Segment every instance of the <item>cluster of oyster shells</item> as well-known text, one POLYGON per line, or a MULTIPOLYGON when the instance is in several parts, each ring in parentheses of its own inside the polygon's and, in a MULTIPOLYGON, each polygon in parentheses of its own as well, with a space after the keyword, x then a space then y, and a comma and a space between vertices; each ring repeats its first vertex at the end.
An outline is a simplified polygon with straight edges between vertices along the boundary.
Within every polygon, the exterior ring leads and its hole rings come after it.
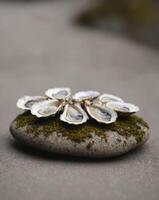
POLYGON ((109 94, 101 94, 96 91, 82 91, 78 92, 71 96, 71 92, 70 88, 55 88, 51 89, 48 89, 45 93, 46 96, 25 96, 21 98, 17 101, 17 107, 26 110, 30 110, 31 114, 39 117, 43 117, 54 116, 57 112, 62 112, 59 119, 70 124, 78 125, 86 122, 90 117, 101 123, 109 124, 115 122, 118 116, 118 115, 127 116, 131 114, 135 113, 139 111, 139 107, 135 105, 129 103, 125 103, 122 99, 116 96, 109 94))

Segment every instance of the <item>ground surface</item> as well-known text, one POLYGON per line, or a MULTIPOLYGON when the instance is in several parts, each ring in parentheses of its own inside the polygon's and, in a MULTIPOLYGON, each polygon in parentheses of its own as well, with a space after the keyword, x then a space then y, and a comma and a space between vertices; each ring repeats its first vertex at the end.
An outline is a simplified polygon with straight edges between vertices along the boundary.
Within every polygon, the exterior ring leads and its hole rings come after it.
POLYGON ((158 53, 123 38, 79 27, 72 22, 74 17, 84 5, 84 1, 72 0, 59 1, 39 1, 32 2, 8 1, 0 1, 0 89, 1 93, 0 108, 0 195, 2 200, 28 200, 26 199, 50 200, 54 199, 61 200, 71 200, 75 199, 80 200, 102 200, 109 199, 114 200, 118 199, 127 200, 132 200, 136 199, 145 200, 158 200, 159 194, 159 147, 158 143, 159 139, 158 129, 159 97, 158 89, 159 83, 159 58, 158 53), (82 89, 93 89, 113 93, 122 97, 126 100, 135 103, 140 106, 141 110, 140 114, 148 121, 151 128, 151 137, 148 143, 144 147, 124 156, 108 160, 93 161, 49 155, 43 154, 19 147, 14 141, 9 133, 8 128, 11 122, 19 112, 15 105, 17 98, 26 94, 31 95, 42 94, 47 88, 56 86, 69 86, 75 91, 82 89))

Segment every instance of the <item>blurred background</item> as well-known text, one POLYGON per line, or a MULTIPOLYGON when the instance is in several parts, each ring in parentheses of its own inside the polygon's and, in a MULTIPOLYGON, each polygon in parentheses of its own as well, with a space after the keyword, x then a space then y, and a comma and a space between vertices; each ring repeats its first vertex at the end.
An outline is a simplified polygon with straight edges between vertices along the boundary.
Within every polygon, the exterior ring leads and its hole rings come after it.
POLYGON ((0 89, 1 93, 0 108, 0 118, 1 122, 0 129, 0 193, 3 200, 40 199, 60 199, 88 199, 124 199, 157 200, 159 196, 159 155, 159 136, 158 132, 159 94, 158 90, 159 86, 159 0, 153 0, 32 0, 0 0, 0 89), (19 111, 15 105, 18 98, 24 95, 42 95, 47 88, 64 86, 71 87, 73 92, 80 90, 95 90, 114 94, 140 106, 141 110, 140 114, 149 122, 151 129, 151 139, 142 151, 127 157, 104 163, 85 163, 70 161, 51 160, 39 158, 20 152, 13 147, 11 137, 8 130, 9 125, 19 111))

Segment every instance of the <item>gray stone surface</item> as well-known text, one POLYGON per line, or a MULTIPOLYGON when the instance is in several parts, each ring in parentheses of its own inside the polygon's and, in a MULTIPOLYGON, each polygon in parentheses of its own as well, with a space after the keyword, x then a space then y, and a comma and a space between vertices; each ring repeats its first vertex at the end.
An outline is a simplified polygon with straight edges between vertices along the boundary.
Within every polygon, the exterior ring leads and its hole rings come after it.
POLYGON ((132 134, 128 137, 125 132, 126 136, 120 135, 118 132, 109 130, 103 132, 106 136, 104 139, 93 132, 88 132, 92 137, 88 138, 81 142, 74 141, 64 136, 62 132, 52 132, 47 138, 45 132, 35 136, 32 132, 28 131, 30 124, 26 124, 26 126, 22 127, 17 127, 16 122, 18 120, 14 120, 10 126, 10 131, 14 138, 19 142, 29 146, 37 149, 38 150, 42 150, 50 153, 54 153, 66 155, 86 157, 95 158, 103 158, 117 156, 121 155, 144 144, 148 140, 149 136, 149 131, 146 127, 141 124, 139 124, 143 132, 143 136, 140 142, 132 134))
POLYGON ((45 199, 50 200, 54 199, 59 200, 96 200, 115 199, 130 200, 138 199, 143 200, 158 200, 159 194, 159 135, 158 131, 159 111, 159 95, 158 91, 159 81, 159 57, 158 53, 123 38, 79 27, 73 24, 72 20, 79 11, 83 5, 83 1, 71 1, 21 2, 0 2, 0 89, 1 93, 0 110, 0 198, 4 200, 32 200, 36 199, 41 200, 45 199), (41 94, 48 88, 54 86, 69 86, 76 91, 80 89, 93 89, 113 93, 122 97, 126 100, 134 103, 140 106, 141 110, 140 114, 149 122, 151 129, 151 137, 148 143, 142 148, 124 156, 117 158, 98 161, 90 161, 86 159, 69 159, 65 157, 55 156, 51 156, 34 152, 29 149, 20 147, 17 145, 9 134, 8 127, 19 111, 15 105, 17 98, 26 94, 32 95, 41 94))

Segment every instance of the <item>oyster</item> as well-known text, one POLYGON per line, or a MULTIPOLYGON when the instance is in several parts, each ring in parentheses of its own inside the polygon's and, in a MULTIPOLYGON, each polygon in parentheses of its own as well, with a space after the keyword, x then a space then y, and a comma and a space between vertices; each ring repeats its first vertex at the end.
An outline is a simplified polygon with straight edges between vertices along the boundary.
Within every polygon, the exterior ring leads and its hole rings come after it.
POLYGON ((109 94, 103 94, 98 97, 99 102, 102 102, 100 103, 105 104, 111 101, 120 102, 124 102, 122 99, 116 96, 109 94))
POLYGON ((97 121, 101 123, 109 124, 115 122, 117 117, 117 113, 111 109, 109 108, 103 107, 105 106, 97 105, 98 104, 94 105, 93 104, 91 105, 86 105, 86 109, 90 116, 96 120, 97 121))
POLYGON ((55 100, 51 99, 53 100, 48 100, 34 105, 32 106, 31 111, 32 114, 35 115, 40 118, 41 117, 47 117, 51 115, 55 115, 60 109, 62 106, 61 102, 57 100, 55 100))
POLYGON ((39 96, 25 96, 23 97, 18 100, 16 105, 18 106, 16 107, 26 110, 30 110, 33 105, 39 103, 39 102, 43 102, 43 101, 47 100, 47 97, 39 96))
POLYGON ((121 115, 129 115, 135 113, 139 111, 139 107, 135 105, 129 103, 121 102, 108 102, 107 105, 108 108, 112 109, 117 112, 121 115))
POLYGON ((25 96, 17 101, 17 107, 26 110, 30 110, 32 114, 38 117, 46 117, 54 115, 59 111, 64 112, 60 116, 61 120, 70 124, 74 124, 76 125, 84 123, 89 119, 88 115, 97 121, 102 123, 109 124, 115 122, 117 117, 117 113, 126 116, 139 111, 139 107, 129 103, 125 103, 122 99, 116 96, 109 94, 104 94, 100 95, 100 93, 96 91, 82 91, 78 92, 71 97, 71 92, 70 88, 52 88, 54 89, 49 89, 45 92, 46 96, 25 96))
POLYGON ((81 92, 77 92, 77 93, 73 95, 73 100, 74 100, 78 102, 79 102, 87 100, 91 100, 99 96, 101 94, 99 92, 95 91, 79 91, 81 92))
POLYGON ((88 117, 88 116, 85 111, 84 111, 79 103, 74 103, 76 104, 69 104, 65 105, 64 111, 61 115, 60 118, 61 120, 70 124, 72 124, 76 125, 81 124, 87 121, 88 117))
POLYGON ((54 99, 54 98, 57 99, 62 100, 66 100, 70 98, 71 94, 71 92, 70 88, 54 88, 52 89, 48 89, 45 93, 47 96, 54 99))

